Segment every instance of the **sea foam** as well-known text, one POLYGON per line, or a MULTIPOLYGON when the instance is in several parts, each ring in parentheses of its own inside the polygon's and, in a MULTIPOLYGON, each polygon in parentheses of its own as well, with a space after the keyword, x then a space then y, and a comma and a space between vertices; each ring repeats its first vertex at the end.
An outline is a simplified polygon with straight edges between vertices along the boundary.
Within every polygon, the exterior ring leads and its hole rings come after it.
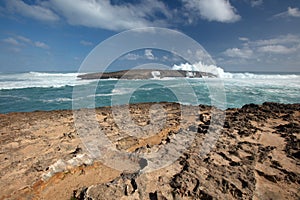
POLYGON ((211 73, 215 75, 220 78, 227 79, 299 79, 300 75, 298 74, 266 74, 268 73, 260 74, 246 72, 244 73, 235 73, 225 72, 222 68, 215 65, 207 65, 201 62, 197 62, 199 63, 191 64, 187 63, 183 63, 179 65, 173 65, 172 70, 176 70, 197 71, 211 73))
POLYGON ((8 74, 2 73, 0 75, 0 89, 17 89, 30 88, 39 87, 48 88, 52 87, 56 88, 60 87, 69 86, 82 85, 87 84, 95 80, 81 80, 76 77, 80 74, 78 73, 54 73, 34 72, 29 72, 25 73, 12 73, 8 74))

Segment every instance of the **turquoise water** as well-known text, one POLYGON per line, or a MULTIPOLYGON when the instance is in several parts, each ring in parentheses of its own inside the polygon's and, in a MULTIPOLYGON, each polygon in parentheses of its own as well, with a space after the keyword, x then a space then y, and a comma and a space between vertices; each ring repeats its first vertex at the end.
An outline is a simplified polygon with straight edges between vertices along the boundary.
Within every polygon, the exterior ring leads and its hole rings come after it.
POLYGON ((186 104, 199 104, 214 105, 221 108, 225 108, 240 107, 246 104, 252 103, 261 104, 267 101, 271 102, 290 103, 300 103, 300 74, 266 74, 244 73, 226 73, 219 78, 213 79, 188 79, 132 80, 102 80, 98 81, 92 80, 78 80, 75 73, 46 73, 30 72, 28 73, 20 73, 10 74, 0 73, 0 113, 19 112, 26 112, 38 110, 58 110, 85 107, 98 107, 129 103, 152 102, 180 102, 186 104), (74 102, 79 102, 74 108, 74 102), (219 100, 216 96, 220 95, 219 100))

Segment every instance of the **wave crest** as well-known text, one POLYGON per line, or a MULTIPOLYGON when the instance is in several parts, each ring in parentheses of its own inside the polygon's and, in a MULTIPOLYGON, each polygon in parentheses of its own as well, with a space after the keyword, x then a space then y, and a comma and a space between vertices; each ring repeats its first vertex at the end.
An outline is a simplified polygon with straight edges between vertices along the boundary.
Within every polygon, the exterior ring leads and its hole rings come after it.
POLYGON ((235 73, 225 72, 222 68, 215 65, 206 65, 201 62, 197 62, 199 63, 191 64, 187 63, 183 63, 179 65, 173 65, 172 70, 176 70, 197 71, 211 73, 215 75, 220 78, 227 79, 296 79, 300 78, 300 75, 296 74, 265 74, 247 73, 249 72, 243 73, 235 73))
POLYGON ((17 89, 30 88, 39 87, 46 88, 55 87, 55 88, 67 86, 71 86, 87 84, 95 80, 81 80, 76 77, 80 74, 76 73, 56 73, 36 72, 29 72, 25 73, 21 73, 3 74, 5 73, 0 74, 0 89, 17 89))
POLYGON ((199 62, 194 64, 185 63, 178 65, 173 65, 172 69, 175 70, 195 71, 205 72, 207 73, 211 73, 217 76, 218 77, 223 77, 221 76, 225 73, 223 69, 214 65, 208 65, 201 63, 203 62, 199 62))

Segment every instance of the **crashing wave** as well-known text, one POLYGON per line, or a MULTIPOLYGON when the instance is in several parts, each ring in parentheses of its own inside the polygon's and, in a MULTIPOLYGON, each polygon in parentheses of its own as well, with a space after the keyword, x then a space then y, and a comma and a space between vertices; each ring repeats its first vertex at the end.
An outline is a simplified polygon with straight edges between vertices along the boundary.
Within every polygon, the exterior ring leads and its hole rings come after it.
POLYGON ((161 74, 160 73, 159 71, 152 71, 151 73, 154 79, 160 79, 161 74))
POLYGON ((209 73, 211 73, 215 75, 220 78, 227 79, 295 79, 300 78, 300 75, 296 74, 264 74, 244 73, 234 73, 226 72, 221 68, 217 66, 213 65, 206 65, 201 62, 197 62, 199 63, 191 64, 187 63, 183 63, 179 65, 173 65, 172 70, 176 70, 197 71, 209 73))
POLYGON ((178 65, 173 65, 172 70, 177 70, 194 71, 198 71, 207 73, 211 73, 217 76, 218 77, 223 77, 221 76, 225 73, 223 69, 214 65, 206 65, 201 62, 200 62, 193 64, 185 63, 178 65))

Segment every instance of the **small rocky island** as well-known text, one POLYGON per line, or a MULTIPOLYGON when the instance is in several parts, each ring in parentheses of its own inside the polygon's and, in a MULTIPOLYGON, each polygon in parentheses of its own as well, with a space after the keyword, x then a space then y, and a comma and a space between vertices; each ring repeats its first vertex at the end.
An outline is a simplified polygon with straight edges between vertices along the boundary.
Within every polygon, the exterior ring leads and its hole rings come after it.
POLYGON ((133 69, 129 70, 124 70, 112 72, 94 73, 90 73, 77 76, 82 79, 108 79, 112 78, 121 79, 146 79, 157 78, 157 79, 169 77, 184 77, 193 78, 212 77, 216 77, 215 75, 211 73, 195 71, 177 70, 167 70, 157 69, 133 69))

